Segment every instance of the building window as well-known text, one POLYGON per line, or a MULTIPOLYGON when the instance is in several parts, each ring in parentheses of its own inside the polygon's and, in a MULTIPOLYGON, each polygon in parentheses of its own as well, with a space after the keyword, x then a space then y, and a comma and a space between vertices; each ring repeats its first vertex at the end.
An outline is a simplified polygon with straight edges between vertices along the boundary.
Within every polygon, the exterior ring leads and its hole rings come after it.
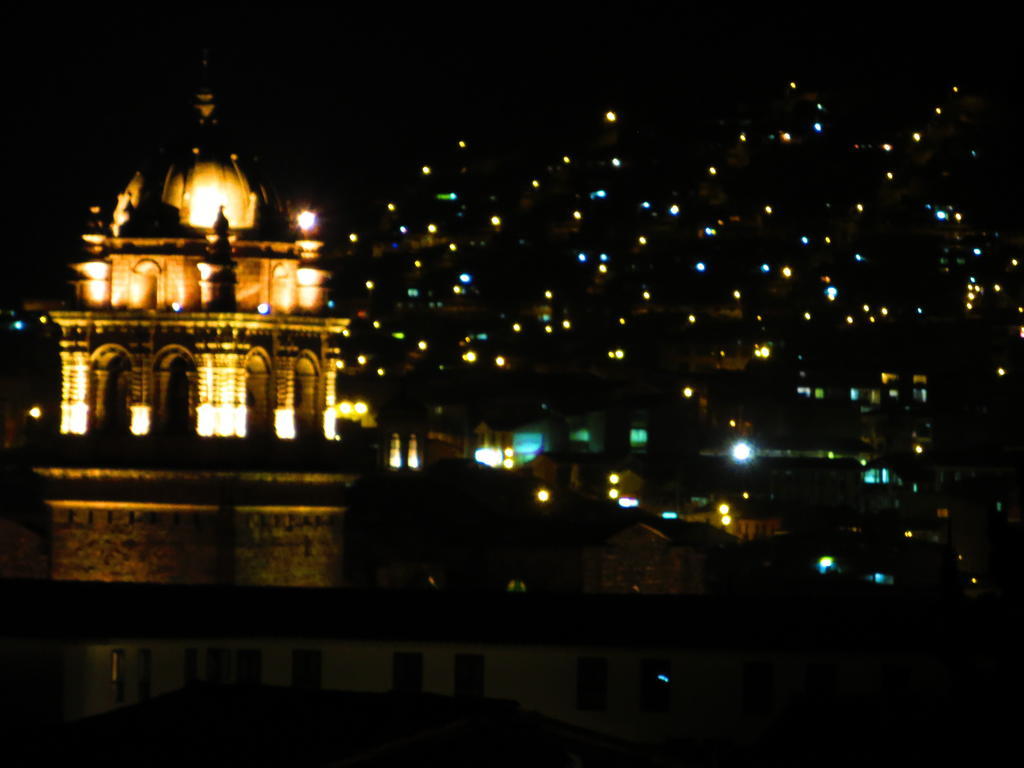
POLYGON ((397 469, 403 467, 401 444, 400 436, 396 433, 392 433, 390 440, 389 453, 389 460, 388 464, 390 468, 397 469))
POLYGON ((244 684, 259 685, 262 681, 262 654, 260 650, 256 649, 242 649, 237 652, 237 683, 244 684))
POLYGON ((668 712, 671 708, 671 661, 662 659, 642 659, 640 667, 640 710, 650 712, 668 712))
POLYGON ((292 686, 297 688, 310 689, 319 689, 321 685, 321 676, 322 658, 320 650, 293 650, 292 659, 292 686))
POLYGON ((125 651, 121 649, 116 649, 111 651, 111 679, 113 699, 114 703, 123 703, 125 700, 125 651))
POLYGON ((774 702, 774 666, 769 662, 748 662, 743 665, 742 674, 742 712, 747 715, 767 715, 772 713, 774 702))
POLYGON ((407 462, 408 469, 418 469, 420 466, 420 462, 417 439, 415 434, 410 434, 408 439, 407 462))
POLYGON ((199 656, 198 649, 194 648, 186 648, 184 656, 184 671, 183 680, 186 685, 195 682, 199 680, 199 656))
POLYGON ((608 664, 606 658, 599 658, 579 657, 577 661, 577 709, 587 711, 603 711, 607 709, 608 664))
POLYGON ((814 389, 814 398, 819 400, 825 398, 825 389, 820 387, 814 389))
POLYGON ((226 649, 212 648, 207 649, 206 676, 207 681, 214 684, 227 684, 230 680, 230 651, 226 649))
POLYGON ((421 692, 423 683, 423 653, 404 653, 398 652, 393 654, 393 679, 392 686, 394 691, 409 692, 421 692))
POLYGON ((927 401, 927 389, 923 388, 914 388, 912 391, 912 397, 915 402, 926 403, 927 401))
POLYGON ((646 428, 637 428, 635 427, 630 429, 630 446, 633 450, 641 452, 646 450, 648 439, 648 432, 646 428))
POLYGON ((811 398, 811 389, 805 386, 801 386, 796 389, 798 396, 807 398, 811 398))
POLYGON ((143 701, 148 700, 151 696, 152 664, 152 658, 150 649, 139 649, 138 654, 138 700, 143 701))
POLYGON ((480 697, 484 696, 484 656, 477 654, 456 654, 454 668, 454 692, 455 696, 480 697))
POLYGON ((894 373, 890 373, 883 372, 881 375, 881 384, 886 385, 894 384, 899 382, 899 375, 894 373))
POLYGON ((858 401, 860 398, 860 389, 854 388, 850 388, 850 401, 858 401))

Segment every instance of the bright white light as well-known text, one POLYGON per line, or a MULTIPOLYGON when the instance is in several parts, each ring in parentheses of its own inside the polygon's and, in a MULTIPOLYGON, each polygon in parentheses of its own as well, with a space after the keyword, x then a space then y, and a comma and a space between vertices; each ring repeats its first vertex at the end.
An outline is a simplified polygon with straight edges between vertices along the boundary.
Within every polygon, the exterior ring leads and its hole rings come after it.
POLYGON ((270 310, 270 305, 266 303, 260 303, 257 308, 258 313, 264 315, 268 314, 270 310))
POLYGON ((738 462, 746 462, 752 459, 754 451, 751 445, 743 440, 734 444, 731 449, 731 455, 734 460, 738 462))
POLYGON ((317 218, 315 213, 308 210, 303 210, 298 216, 298 223, 299 227, 302 231, 307 233, 311 231, 316 225, 317 218))

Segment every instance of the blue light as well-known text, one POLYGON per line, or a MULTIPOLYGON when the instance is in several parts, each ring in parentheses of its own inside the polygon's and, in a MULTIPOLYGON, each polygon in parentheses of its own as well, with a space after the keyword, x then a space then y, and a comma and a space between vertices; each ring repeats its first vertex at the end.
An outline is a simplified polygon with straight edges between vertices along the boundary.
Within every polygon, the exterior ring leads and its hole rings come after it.
POLYGON ((471 283, 472 279, 471 275, 467 273, 462 273, 458 276, 461 283, 466 284, 471 283))
POLYGON ((20 331, 25 329, 25 323, 21 320, 17 320, 12 323, 12 329, 20 331))
POLYGON ((674 511, 665 511, 661 513, 662 519, 671 520, 678 519, 678 513, 674 511))
POLYGON ((835 300, 838 294, 838 290, 833 286, 828 286, 825 290, 825 295, 831 300, 835 300))
POLYGON ((334 308, 335 306, 335 300, 331 299, 327 301, 327 307, 330 308, 334 308))
POLYGON ((982 249, 980 248, 974 248, 972 253, 976 256, 981 256, 982 254, 982 249))
POLYGON ((860 262, 866 261, 865 260, 865 258, 859 253, 855 253, 854 256, 855 261, 860 262))
POLYGON ((709 237, 714 236, 717 234, 716 230, 710 226, 704 227, 704 234, 709 237))
POLYGON ((651 207, 651 203, 647 201, 643 201, 640 206, 645 209, 650 209, 651 207))
POLYGON ((815 132, 820 133, 822 132, 823 128, 822 124, 820 122, 816 122, 813 124, 813 128, 815 132))
POLYGON ((706 270, 706 266, 703 262, 699 262, 695 265, 695 269, 699 272, 705 272, 706 270))
POLYGON ((805 236, 801 236, 801 242, 804 246, 809 244, 809 237, 805 236))
POLYGON ((940 210, 935 211, 935 218, 941 221, 947 220, 948 216, 946 211, 940 210))
POLYGON ((270 305, 266 303, 260 303, 257 308, 258 313, 262 315, 267 315, 270 311, 270 305))
POLYGON ((639 501, 634 497, 619 497, 618 501, 618 505, 623 508, 633 508, 639 506, 639 501))
POLYGON ((923 308, 919 307, 916 308, 916 313, 919 315, 923 315, 923 308))
POLYGON ((658 674, 657 679, 663 683, 669 683, 670 679, 667 675, 663 674, 658 674))
POLYGON ((837 570, 837 566, 833 557, 829 556, 823 556, 816 562, 816 567, 820 574, 825 574, 837 570))
POLYGON ((680 210, 678 205, 674 204, 669 208, 669 214, 673 216, 677 216, 679 214, 680 210))
POLYGON ((602 199, 606 198, 607 194, 605 190, 600 189, 590 193, 590 199, 602 199))
POLYGON ((760 267, 761 272, 766 273, 770 272, 770 267, 767 263, 763 263, 760 267))
POLYGON ((599 257, 601 262, 607 262, 608 260, 608 256, 606 253, 602 253, 599 257))
POLYGON ((403 234, 407 234, 408 230, 404 225, 399 227, 399 231, 403 234))
POLYGON ((580 252, 577 257, 579 262, 584 263, 587 261, 587 256, 584 252, 580 252))

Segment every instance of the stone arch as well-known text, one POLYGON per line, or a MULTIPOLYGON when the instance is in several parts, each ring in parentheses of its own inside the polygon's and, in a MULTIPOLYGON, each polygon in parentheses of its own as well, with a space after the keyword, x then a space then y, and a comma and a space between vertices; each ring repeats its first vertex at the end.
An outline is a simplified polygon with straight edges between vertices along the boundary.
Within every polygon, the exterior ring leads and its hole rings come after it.
POLYGON ((116 434, 127 434, 130 426, 130 406, 132 402, 132 362, 130 354, 124 347, 114 344, 108 344, 100 347, 93 352, 90 363, 90 379, 89 388, 90 398, 89 409, 94 429, 101 432, 116 434))
POLYGON ((248 353, 245 360, 246 382, 247 432, 253 434, 269 434, 273 428, 276 399, 275 385, 271 361, 269 356, 262 348, 254 347, 248 353))
POLYGON ((156 309, 159 305, 160 282, 161 270, 159 265, 151 259, 143 259, 136 263, 131 274, 129 295, 131 308, 142 309, 156 309))
POLYGON ((293 388, 296 431, 299 437, 307 437, 317 433, 320 421, 320 403, 323 399, 321 395, 319 364, 313 354, 307 351, 300 354, 295 361, 293 372, 293 388))
POLYGON ((166 434, 188 434, 194 431, 196 421, 195 417, 197 401, 197 381, 195 361, 190 351, 180 345, 172 345, 162 348, 153 359, 155 422, 157 430, 166 434))

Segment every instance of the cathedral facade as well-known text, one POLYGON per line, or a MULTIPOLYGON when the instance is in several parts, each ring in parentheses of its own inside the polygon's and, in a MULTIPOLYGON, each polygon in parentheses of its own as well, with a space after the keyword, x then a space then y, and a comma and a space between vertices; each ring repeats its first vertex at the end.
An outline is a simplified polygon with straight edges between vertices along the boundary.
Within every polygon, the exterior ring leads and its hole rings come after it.
POLYGON ((52 579, 325 586, 342 584, 341 542, 345 489, 356 477, 338 467, 305 464, 293 456, 288 467, 274 466, 288 443, 320 458, 338 442, 336 382, 348 320, 328 314, 328 281, 313 213, 290 214, 268 185, 234 153, 220 127, 212 93, 204 88, 196 95, 194 121, 180 142, 165 149, 130 181, 106 221, 97 207, 83 237, 84 253, 74 264, 74 306, 49 315, 60 330, 61 384, 60 430, 65 443, 82 448, 75 459, 35 468, 44 488, 52 579))

